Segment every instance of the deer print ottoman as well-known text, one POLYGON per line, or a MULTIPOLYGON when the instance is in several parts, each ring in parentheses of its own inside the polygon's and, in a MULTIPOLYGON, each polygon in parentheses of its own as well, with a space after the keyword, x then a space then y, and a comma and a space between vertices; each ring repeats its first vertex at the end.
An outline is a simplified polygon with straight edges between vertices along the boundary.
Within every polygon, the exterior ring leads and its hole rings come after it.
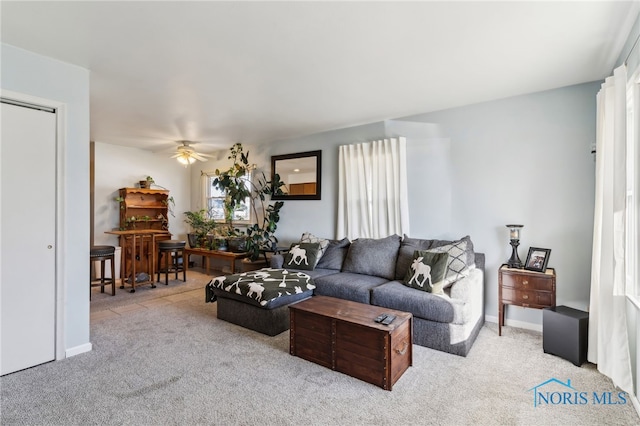
POLYGON ((315 286, 311 277, 304 272, 281 269, 264 268, 260 270, 231 275, 222 276, 213 278, 205 287, 207 303, 217 301, 217 318, 267 335, 274 336, 289 329, 289 305, 312 296, 315 286))

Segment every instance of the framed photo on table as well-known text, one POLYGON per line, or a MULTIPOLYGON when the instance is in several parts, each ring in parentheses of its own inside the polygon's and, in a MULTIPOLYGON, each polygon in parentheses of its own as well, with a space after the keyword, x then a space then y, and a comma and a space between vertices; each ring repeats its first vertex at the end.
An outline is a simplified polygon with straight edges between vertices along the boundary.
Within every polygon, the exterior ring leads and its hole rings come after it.
POLYGON ((545 272, 547 267, 548 262, 550 255, 551 249, 540 248, 534 247, 530 247, 525 264, 524 269, 539 272, 545 272))

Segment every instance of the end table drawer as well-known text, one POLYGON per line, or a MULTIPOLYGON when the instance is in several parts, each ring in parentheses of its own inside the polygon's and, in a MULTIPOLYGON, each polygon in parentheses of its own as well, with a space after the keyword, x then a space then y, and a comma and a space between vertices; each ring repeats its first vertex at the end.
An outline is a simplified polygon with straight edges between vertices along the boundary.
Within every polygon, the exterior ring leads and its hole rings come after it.
POLYGON ((553 293, 549 292, 544 292, 532 290, 531 291, 523 290, 517 290, 512 288, 504 287, 502 290, 502 299, 503 303, 519 305, 526 307, 532 305, 545 306, 543 307, 553 306, 553 293))
POLYGON ((552 279, 542 276, 538 277, 519 275, 515 275, 503 273, 502 282, 503 287, 510 287, 519 290, 541 290, 550 292, 554 290, 554 284, 552 279))

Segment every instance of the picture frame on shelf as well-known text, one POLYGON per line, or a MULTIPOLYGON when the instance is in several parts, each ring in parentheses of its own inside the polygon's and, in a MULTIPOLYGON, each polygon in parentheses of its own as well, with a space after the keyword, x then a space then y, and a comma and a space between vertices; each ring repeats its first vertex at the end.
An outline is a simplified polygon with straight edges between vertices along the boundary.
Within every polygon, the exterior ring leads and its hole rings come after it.
POLYGON ((538 272, 545 272, 546 270, 551 251, 551 249, 542 248, 534 247, 530 247, 525 263, 524 268, 525 269, 538 272))

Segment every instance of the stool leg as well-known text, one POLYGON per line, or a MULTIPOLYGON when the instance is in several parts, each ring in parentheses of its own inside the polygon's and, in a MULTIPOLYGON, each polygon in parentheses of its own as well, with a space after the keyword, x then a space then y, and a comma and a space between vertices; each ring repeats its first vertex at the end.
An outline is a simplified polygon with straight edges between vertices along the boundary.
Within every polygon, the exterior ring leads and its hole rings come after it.
MULTIPOLYGON (((186 270, 187 266, 185 264, 185 258, 184 251, 183 249, 180 253, 180 257, 182 260, 182 266, 183 278, 183 282, 186 282, 186 270)), ((188 262, 188 259, 187 260, 188 262)))
POLYGON ((111 278, 112 296, 115 296, 115 263, 114 265, 115 256, 113 256, 110 258, 111 268, 111 278))
POLYGON ((158 253, 158 268, 156 272, 157 279, 155 280, 158 282, 160 282, 160 275, 162 267, 162 253, 160 250, 158 253))
POLYGON ((100 280, 101 286, 100 285, 101 291, 101 293, 104 293, 105 277, 104 278, 105 272, 105 261, 103 257, 101 261, 100 260, 101 268, 101 276, 100 280))
POLYGON ((168 285, 169 265, 169 263, 171 252, 166 252, 165 265, 165 285, 168 285))
POLYGON ((178 271, 179 273, 178 266, 178 255, 177 251, 173 251, 175 252, 172 252, 172 261, 175 274, 175 280, 178 280, 178 271))

